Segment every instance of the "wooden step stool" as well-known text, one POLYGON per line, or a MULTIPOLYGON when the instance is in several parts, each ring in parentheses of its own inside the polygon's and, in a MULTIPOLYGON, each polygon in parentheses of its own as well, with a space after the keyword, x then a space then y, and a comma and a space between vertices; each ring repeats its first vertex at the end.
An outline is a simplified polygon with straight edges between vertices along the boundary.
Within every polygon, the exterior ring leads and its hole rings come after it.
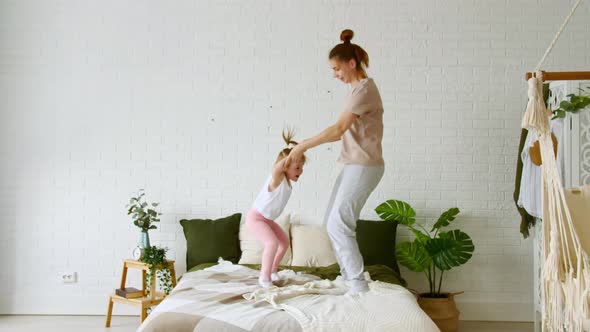
MULTIPOLYGON (((142 289, 144 296, 140 298, 125 298, 112 293, 109 298, 108 308, 105 327, 110 327, 113 305, 114 302, 124 303, 140 307, 141 309, 141 322, 143 322, 147 316, 147 309, 160 303, 166 296, 163 292, 156 292, 156 275, 152 277, 150 288, 150 296, 147 296, 146 277, 149 266, 145 263, 131 259, 126 259, 124 262, 120 288, 125 289, 126 287, 127 268, 133 268, 142 270, 142 289)), ((166 267, 158 266, 156 267, 156 271, 167 267, 170 271, 171 279, 174 288, 176 285, 176 278, 173 260, 168 260, 166 267)))

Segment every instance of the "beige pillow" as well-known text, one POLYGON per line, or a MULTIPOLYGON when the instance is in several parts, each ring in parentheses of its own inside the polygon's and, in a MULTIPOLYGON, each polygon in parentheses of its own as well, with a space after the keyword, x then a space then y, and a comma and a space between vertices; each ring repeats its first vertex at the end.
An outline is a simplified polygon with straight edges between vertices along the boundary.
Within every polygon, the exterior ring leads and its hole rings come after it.
MULTIPOLYGON (((239 233, 240 246, 242 253, 241 257, 238 263, 241 264, 261 264, 261 260, 264 246, 245 225, 245 222, 241 222, 239 233)), ((290 214, 282 214, 275 222, 280 225, 283 230, 289 238, 290 218, 290 214)), ((290 245, 279 265, 290 265, 292 256, 291 249, 290 245)))
MULTIPOLYGON (((583 248, 588 253, 590 253, 590 224, 588 221, 588 217, 590 214, 590 185, 586 185, 578 188, 570 188, 565 191, 565 196, 576 232, 583 248)), ((567 240, 574 242, 571 238, 567 240)))
POLYGON ((336 263, 336 261, 329 237, 324 227, 316 225, 291 225, 291 242, 293 253, 292 266, 318 267, 331 265, 336 263))

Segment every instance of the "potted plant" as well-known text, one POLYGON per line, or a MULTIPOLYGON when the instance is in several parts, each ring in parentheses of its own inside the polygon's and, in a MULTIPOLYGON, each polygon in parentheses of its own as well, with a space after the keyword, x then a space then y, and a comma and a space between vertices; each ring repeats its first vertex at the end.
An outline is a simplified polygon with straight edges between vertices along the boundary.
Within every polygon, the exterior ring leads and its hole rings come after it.
MULTIPOLYGON (((574 94, 568 94, 566 97, 567 100, 563 100, 560 102, 559 107, 550 111, 553 115, 552 120, 566 117, 567 113, 576 114, 590 106, 590 95, 585 92, 586 89, 590 94, 590 88, 579 88, 580 92, 578 95, 574 94)), ((538 166, 542 166, 542 161, 539 141, 537 139, 530 148, 530 158, 534 165, 538 166)), ((557 158, 557 151, 559 142, 554 133, 551 133, 551 137, 553 144, 554 154, 557 158)), ((554 98, 549 90, 550 95, 548 99, 554 98)))
POLYGON ((378 206, 375 210, 384 221, 395 221, 409 228, 415 236, 414 241, 403 242, 396 245, 396 256, 400 264, 415 272, 424 272, 429 284, 429 292, 419 293, 418 302, 420 306, 433 320, 442 332, 451 332, 457 330, 459 312, 454 301, 454 296, 461 293, 441 292, 441 288, 444 272, 464 264, 472 257, 474 246, 470 237, 465 233, 459 230, 441 231, 442 228, 448 226, 460 212, 458 208, 451 208, 443 213, 429 231, 421 225, 417 224, 415 220, 416 212, 408 203, 397 200, 388 200, 378 206))
POLYGON ((160 221, 159 217, 161 213, 157 211, 158 203, 147 203, 145 197, 145 193, 143 189, 140 189, 137 195, 132 196, 128 205, 126 206, 127 210, 127 214, 132 216, 133 224, 141 229, 140 242, 133 252, 133 257, 136 259, 140 259, 144 249, 150 247, 150 244, 148 231, 152 229, 157 229, 155 223, 160 221))
POLYGON ((155 274, 159 283, 160 287, 167 296, 173 288, 172 283, 170 270, 167 267, 166 253, 169 249, 155 246, 151 246, 144 249, 141 261, 147 264, 149 268, 146 274, 146 286, 147 295, 154 299, 155 294, 151 294, 150 289, 151 291, 152 280, 155 274))
POLYGON ((590 106, 590 87, 586 88, 579 88, 580 92, 578 95, 574 94, 569 94, 566 96, 570 100, 564 100, 560 102, 559 108, 552 110, 553 117, 552 120, 558 118, 565 118, 567 113, 575 114, 589 106, 590 106), (585 90, 587 90, 587 95, 585 90))

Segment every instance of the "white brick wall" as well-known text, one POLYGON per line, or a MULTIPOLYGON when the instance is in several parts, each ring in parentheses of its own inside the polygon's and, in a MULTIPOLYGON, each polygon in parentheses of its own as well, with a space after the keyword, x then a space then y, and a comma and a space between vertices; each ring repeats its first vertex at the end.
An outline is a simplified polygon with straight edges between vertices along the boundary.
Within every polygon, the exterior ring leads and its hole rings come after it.
MULTIPOLYGON (((104 314, 109 292, 118 285, 121 258, 128 257, 139 235, 125 214, 124 206, 131 192, 144 187, 150 200, 161 201, 165 214, 158 230, 151 233, 153 243, 167 246, 183 272, 185 243, 178 220, 182 218, 223 216, 248 209, 281 145, 280 131, 286 123, 297 126, 300 138, 316 133, 336 119, 346 88, 331 78, 326 56, 343 28, 352 28, 372 59, 370 73, 379 85, 386 109, 384 147, 387 170, 381 185, 367 203, 363 216, 374 217, 373 208, 385 199, 407 199, 427 221, 449 207, 458 206, 462 212, 456 224, 473 236, 477 253, 468 265, 447 274, 445 289, 466 291, 458 298, 464 319, 531 320, 532 276, 531 241, 520 238, 512 196, 520 117, 526 100, 524 72, 533 69, 573 1, 525 0, 513 1, 447 0, 425 1, 176 1, 160 2, 112 1, 0 1, 0 249, 3 267, 0 271, 0 313, 37 314, 104 314), (78 284, 62 285, 57 278, 62 271, 78 271, 78 284)), ((288 208, 304 221, 319 222, 339 166, 334 162, 339 146, 325 145, 309 153, 310 162, 288 208)), ((545 66, 546 70, 588 70, 590 65, 589 4, 582 5, 545 66)), ((412 288, 424 287, 423 275, 406 274, 412 288)), ((135 312, 118 305, 116 313, 135 312)))

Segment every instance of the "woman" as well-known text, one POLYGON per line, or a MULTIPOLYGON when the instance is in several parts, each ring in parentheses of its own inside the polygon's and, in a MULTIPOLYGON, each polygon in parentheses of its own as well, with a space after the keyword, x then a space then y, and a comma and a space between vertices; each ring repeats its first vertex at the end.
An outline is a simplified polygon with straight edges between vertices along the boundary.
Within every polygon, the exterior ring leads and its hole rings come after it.
POLYGON ((329 54, 329 61, 335 77, 351 86, 351 90, 346 99, 344 110, 336 123, 315 136, 305 140, 293 148, 287 162, 299 160, 307 150, 326 143, 342 140, 342 149, 338 161, 344 164, 343 168, 334 185, 324 221, 344 279, 351 281, 349 295, 369 291, 368 284, 363 275, 364 265, 356 239, 356 224, 363 206, 382 178, 384 170, 384 162, 382 157, 383 107, 379 92, 373 80, 367 76, 365 69, 368 65, 368 55, 360 46, 351 43, 354 31, 344 30, 340 37, 342 42, 334 47, 329 54))

